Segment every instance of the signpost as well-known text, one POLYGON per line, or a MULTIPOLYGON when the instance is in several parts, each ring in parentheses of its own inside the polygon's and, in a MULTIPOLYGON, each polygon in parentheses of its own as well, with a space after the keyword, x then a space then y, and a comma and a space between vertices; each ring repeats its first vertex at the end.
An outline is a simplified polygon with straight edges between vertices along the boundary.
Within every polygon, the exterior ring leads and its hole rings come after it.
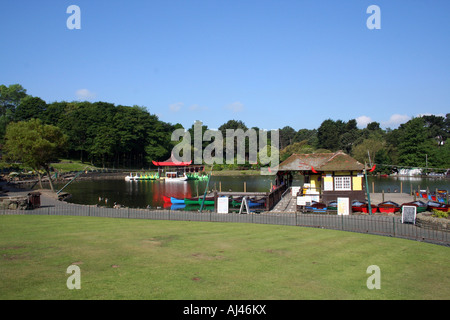
POLYGON ((413 206, 402 206, 402 223, 406 223, 415 224, 416 217, 417 207, 413 206))
POLYGON ((338 215, 349 215, 349 198, 337 198, 338 206, 338 215))
POLYGON ((217 213, 229 213, 229 199, 227 196, 217 197, 217 213))

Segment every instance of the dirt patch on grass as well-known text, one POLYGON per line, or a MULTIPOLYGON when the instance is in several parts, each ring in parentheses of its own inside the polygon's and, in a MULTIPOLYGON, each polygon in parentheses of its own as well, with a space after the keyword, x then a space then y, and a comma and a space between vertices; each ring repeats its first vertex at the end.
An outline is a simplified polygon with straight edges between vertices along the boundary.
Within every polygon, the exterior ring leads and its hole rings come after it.
POLYGON ((210 254, 206 253, 197 252, 192 254, 189 256, 196 258, 194 259, 210 261, 215 260, 220 260, 225 259, 225 256, 221 255, 210 254))
POLYGON ((165 247, 169 245, 172 242, 178 239, 178 236, 173 235, 169 235, 167 236, 160 236, 152 238, 142 240, 141 242, 143 246, 158 247, 165 247))

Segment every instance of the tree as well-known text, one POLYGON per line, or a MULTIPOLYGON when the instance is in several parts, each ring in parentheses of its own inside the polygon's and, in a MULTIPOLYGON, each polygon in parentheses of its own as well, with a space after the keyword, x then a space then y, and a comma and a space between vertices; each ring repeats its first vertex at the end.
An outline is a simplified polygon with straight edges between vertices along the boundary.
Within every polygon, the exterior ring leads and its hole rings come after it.
POLYGON ((15 111, 21 100, 27 96, 26 91, 20 84, 14 84, 7 87, 4 85, 0 85, 0 140, 2 140, 4 136, 6 128, 9 122, 13 121, 15 111))
POLYGON ((45 101, 38 97, 27 96, 21 100, 19 105, 16 108, 14 115, 14 121, 24 121, 28 120, 32 118, 38 118, 42 119, 44 116, 44 112, 46 111, 47 105, 45 101))
POLYGON ((423 118, 417 117, 419 118, 414 118, 406 123, 400 126, 400 136, 398 140, 399 144, 398 146, 399 156, 399 164, 407 166, 425 166, 426 162, 426 152, 424 152, 425 144, 427 140, 427 132, 425 128, 425 122, 423 118))
POLYGON ((289 126, 285 126, 285 127, 279 130, 280 144, 280 149, 283 149, 293 143, 294 138, 296 134, 296 132, 293 128, 289 126))
POLYGON ((335 151, 339 149, 341 145, 340 137, 343 132, 345 127, 345 123, 340 120, 335 121, 330 119, 326 119, 328 120, 323 121, 317 132, 318 142, 318 148, 329 149, 327 150, 335 151))
POLYGON ((382 150, 385 146, 385 141, 380 139, 372 138, 368 138, 359 144, 355 146, 352 150, 352 156, 357 160, 362 163, 374 163, 375 158, 376 154, 382 150), (370 159, 368 158, 370 154, 370 159))
POLYGON ((54 192, 53 184, 50 173, 50 163, 55 160, 66 144, 67 138, 58 127, 42 124, 41 120, 37 119, 32 119, 25 122, 10 123, 7 128, 5 136, 4 152, 6 152, 6 160, 19 162, 30 167, 38 173, 39 182, 42 189, 42 183, 40 170, 43 170, 48 175, 51 188, 54 192))
POLYGON ((294 143, 297 142, 301 142, 305 140, 307 140, 307 142, 309 145, 314 147, 317 146, 318 142, 317 135, 317 129, 311 129, 313 130, 305 129, 300 129, 296 134, 293 141, 294 143))
POLYGON ((27 96, 26 91, 20 84, 14 84, 7 87, 4 85, 0 85, 0 115, 5 115, 7 110, 11 110, 14 114, 15 109, 19 104, 21 100, 27 96))

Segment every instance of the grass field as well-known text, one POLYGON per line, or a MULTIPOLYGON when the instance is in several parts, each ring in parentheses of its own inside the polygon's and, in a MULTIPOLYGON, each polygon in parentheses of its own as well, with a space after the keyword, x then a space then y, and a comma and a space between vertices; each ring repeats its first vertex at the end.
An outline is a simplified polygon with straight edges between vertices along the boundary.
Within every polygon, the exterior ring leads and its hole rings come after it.
POLYGON ((285 226, 225 223, 161 221, 65 216, 0 216, 0 299, 182 299, 251 299, 287 300, 308 299, 447 299, 450 295, 450 276, 448 270, 450 263, 450 248, 408 240, 328 230, 285 226), (81 290, 69 290, 65 284, 69 276, 66 271, 71 264, 79 265, 81 272, 81 290), (369 275, 366 271, 371 264, 379 266, 381 273, 381 289, 368 290, 366 284, 369 275))

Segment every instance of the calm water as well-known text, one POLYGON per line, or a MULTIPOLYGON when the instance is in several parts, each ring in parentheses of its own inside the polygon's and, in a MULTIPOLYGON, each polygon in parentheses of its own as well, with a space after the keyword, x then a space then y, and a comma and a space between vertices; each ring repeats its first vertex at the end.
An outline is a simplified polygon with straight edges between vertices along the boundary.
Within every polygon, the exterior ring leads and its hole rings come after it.
MULTIPOLYGON (((63 190, 73 195, 69 202, 94 205, 97 204, 104 206, 112 207, 115 203, 134 208, 157 207, 164 207, 163 195, 179 198, 200 196, 204 194, 207 183, 206 181, 170 182, 160 181, 143 181, 128 182, 123 179, 118 180, 96 180, 76 181, 63 190), (104 198, 108 198, 108 203, 105 203, 104 198), (101 202, 98 198, 102 198, 101 202)), ((390 177, 386 178, 378 178, 372 177, 368 179, 369 188, 372 193, 373 186, 375 192, 400 192, 409 193, 412 187, 413 190, 429 188, 430 192, 436 189, 450 190, 450 179, 432 179, 405 177, 397 178, 390 177)), ((274 179, 269 176, 260 176, 218 177, 212 176, 209 186, 209 190, 236 191, 244 191, 244 181, 246 184, 246 190, 250 192, 265 192, 269 191, 274 179)), ((303 181, 301 176, 293 181, 293 185, 302 185, 303 181)), ((59 184, 56 188, 62 188, 65 184, 59 184)))

